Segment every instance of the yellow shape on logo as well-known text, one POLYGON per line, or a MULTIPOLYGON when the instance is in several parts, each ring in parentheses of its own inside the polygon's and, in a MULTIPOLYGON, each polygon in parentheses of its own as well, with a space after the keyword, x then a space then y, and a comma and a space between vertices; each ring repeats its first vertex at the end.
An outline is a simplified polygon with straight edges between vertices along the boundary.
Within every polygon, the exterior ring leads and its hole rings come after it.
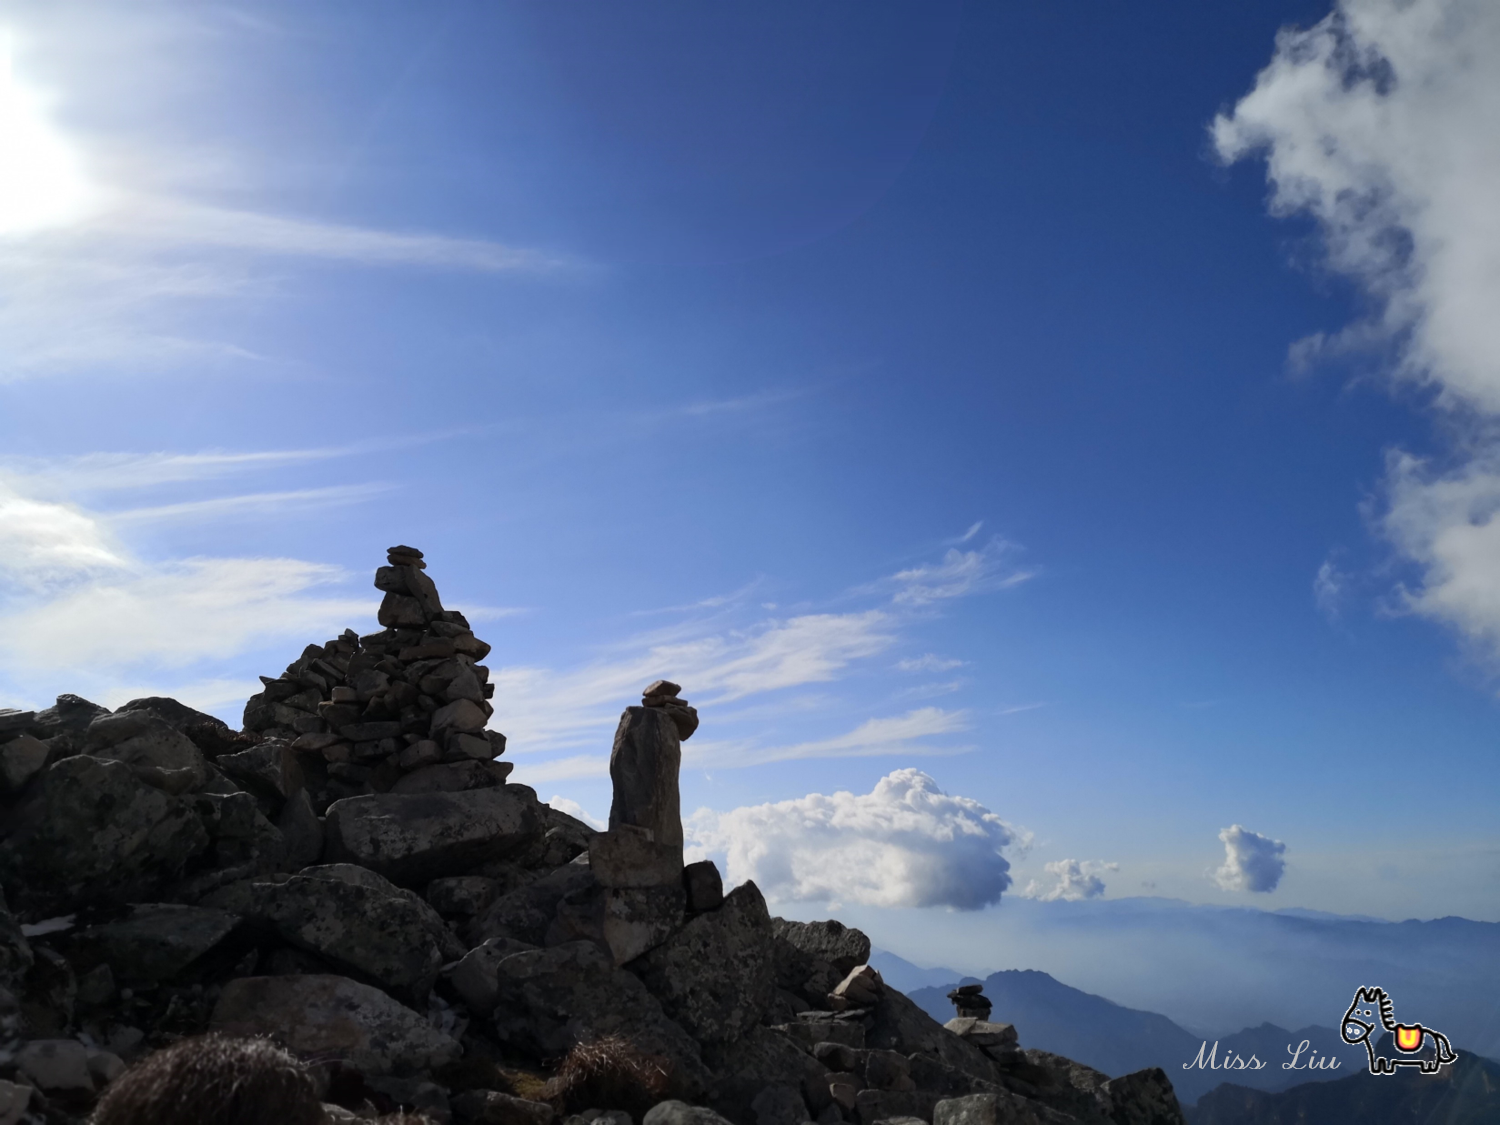
POLYGON ((1409 1052, 1417 1050, 1421 1045, 1423 1037, 1423 1029, 1419 1026, 1407 1027, 1397 1024, 1395 1034, 1395 1041, 1398 1048, 1409 1052))

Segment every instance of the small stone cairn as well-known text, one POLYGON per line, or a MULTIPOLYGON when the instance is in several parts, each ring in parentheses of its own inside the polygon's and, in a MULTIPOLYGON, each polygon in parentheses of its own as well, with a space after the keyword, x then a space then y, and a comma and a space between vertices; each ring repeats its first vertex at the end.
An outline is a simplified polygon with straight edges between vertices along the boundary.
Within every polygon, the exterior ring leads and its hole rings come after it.
POLYGON ((1011 1064, 1020 1058, 1017 1032, 1012 1024, 993 1023, 988 1020, 993 1006, 991 1001, 983 995, 983 984, 962 985, 946 995, 955 1007, 958 1016, 944 1025, 946 1029, 976 1046, 996 1062, 1011 1064))
MULTIPOLYGON (((477 775, 471 787, 504 782, 513 766, 495 761, 505 750, 505 735, 484 729, 493 711, 488 669, 480 663, 491 646, 476 637, 461 612, 445 609, 419 549, 403 545, 389 548, 386 565, 376 570, 374 585, 386 593, 377 617, 384 630, 360 638, 351 630, 321 646, 311 644, 278 678, 261 677, 265 689, 247 702, 243 726, 264 741, 282 741, 295 751, 320 755, 326 764, 326 778, 313 798, 320 809, 336 799, 371 793, 420 791, 436 785, 436 775, 423 772, 436 764, 456 765, 477 775)), ((659 705, 677 714, 686 706, 679 700, 665 697, 659 705)))

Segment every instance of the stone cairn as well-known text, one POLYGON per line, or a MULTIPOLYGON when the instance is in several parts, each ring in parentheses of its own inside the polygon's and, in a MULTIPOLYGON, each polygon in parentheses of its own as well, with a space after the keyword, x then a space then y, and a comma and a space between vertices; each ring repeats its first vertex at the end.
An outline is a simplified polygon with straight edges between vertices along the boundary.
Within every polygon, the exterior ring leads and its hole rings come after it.
POLYGON ((247 704, 242 732, 169 698, 134 699, 114 712, 72 695, 41 711, 0 711, 0 1125, 82 1125, 102 1090, 147 1052, 205 1030, 273 1038, 308 1061, 321 1085, 329 1125, 405 1108, 439 1125, 974 1125, 1045 1121, 1053 1125, 1185 1125, 1166 1076, 1155 1069, 1111 1079, 1070 1061, 1017 1048, 1014 1027, 994 1023, 977 985, 955 990, 960 1015, 944 1027, 878 975, 867 936, 834 920, 802 923, 772 917, 754 881, 726 891, 712 861, 685 863, 679 787, 682 745, 699 723, 677 684, 658 679, 621 715, 608 762, 614 790, 607 831, 597 832, 509 780, 502 736, 484 729, 490 714, 486 646, 439 598, 418 551, 398 546, 377 573, 382 631, 311 647, 247 704))
POLYGON ((369 793, 481 787, 505 782, 512 766, 495 760, 505 751, 505 735, 484 729, 493 711, 488 669, 480 663, 491 647, 474 635, 462 613, 444 608, 420 550, 403 545, 388 549, 388 565, 377 569, 374 586, 386 593, 377 617, 384 630, 360 638, 351 630, 322 646, 310 645, 276 680, 263 676, 264 691, 247 701, 244 729, 292 750, 320 755, 327 767, 310 799, 319 812, 335 799, 369 793), (439 764, 458 769, 433 770, 439 764))

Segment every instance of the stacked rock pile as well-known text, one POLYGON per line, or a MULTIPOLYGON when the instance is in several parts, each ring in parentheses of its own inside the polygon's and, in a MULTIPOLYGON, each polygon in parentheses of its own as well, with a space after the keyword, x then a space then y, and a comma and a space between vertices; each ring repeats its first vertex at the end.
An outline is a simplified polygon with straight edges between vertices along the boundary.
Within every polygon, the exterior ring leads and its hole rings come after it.
POLYGON ((985 1020, 945 1029, 869 967, 869 938, 835 921, 801 923, 773 918, 753 881, 726 892, 712 862, 684 863, 678 780, 682 741, 698 724, 677 685, 658 680, 622 715, 609 762, 615 789, 608 832, 594 832, 473 756, 484 725, 453 726, 436 718, 457 701, 486 717, 482 645, 437 598, 414 550, 401 547, 381 573, 384 632, 311 649, 247 708, 247 730, 236 731, 171 699, 139 699, 113 712, 69 695, 47 710, 0 712, 0 1125, 81 1125, 101 1090, 144 1053, 205 1030, 273 1038, 316 1065, 330 1123, 408 1108, 441 1125, 870 1125, 905 1118, 905 1125, 1184 1125, 1168 1080, 1159 1069, 1113 1078, 1039 1051, 1021 1051, 985 1020), (424 764, 403 764, 402 755, 423 744, 424 764), (457 785, 455 770, 484 783, 457 785))
POLYGON ((1013 1065, 1021 1058, 1016 1028, 1011 1024, 989 1022, 993 1002, 982 994, 983 984, 976 983, 960 986, 946 995, 955 1006, 958 1015, 944 1025, 945 1029, 973 1044, 998 1063, 1013 1065))
POLYGON ((318 812, 333 800, 366 793, 446 791, 485 787, 504 782, 512 765, 495 761, 505 750, 505 735, 484 729, 493 711, 488 669, 480 663, 491 647, 474 635, 462 613, 444 608, 420 550, 402 545, 388 549, 387 565, 376 570, 375 587, 386 593, 377 617, 384 630, 360 638, 351 630, 321 646, 309 646, 276 680, 263 676, 264 691, 248 700, 244 716, 245 731, 320 757, 325 764, 309 796, 318 812))

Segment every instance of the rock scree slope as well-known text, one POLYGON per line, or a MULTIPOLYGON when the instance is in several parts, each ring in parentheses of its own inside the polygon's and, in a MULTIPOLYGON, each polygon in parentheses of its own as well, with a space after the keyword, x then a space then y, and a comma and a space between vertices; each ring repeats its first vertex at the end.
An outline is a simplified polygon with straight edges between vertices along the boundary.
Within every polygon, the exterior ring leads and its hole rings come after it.
POLYGON ((0 1125, 81 1125, 102 1090, 135 1058, 205 1030, 273 1037, 313 1065, 332 1121, 404 1108, 438 1121, 637 1125, 875 1125, 1185 1125, 1168 1079, 1156 1068, 1116 1077, 1022 1045, 1014 1026, 989 1021, 989 1004, 971 988, 954 1020, 940 1024, 871 969, 869 939, 835 921, 802 923, 773 918, 753 881, 726 892, 712 862, 684 865, 678 782, 682 746, 700 720, 675 683, 659 679, 622 716, 609 759, 615 795, 606 832, 597 832, 511 780, 504 735, 488 729, 493 688, 483 660, 490 650, 458 612, 444 608, 421 551, 398 545, 375 574, 381 630, 310 646, 246 704, 242 731, 164 697, 135 700, 113 712, 72 695, 43 710, 0 712, 0 1125))

